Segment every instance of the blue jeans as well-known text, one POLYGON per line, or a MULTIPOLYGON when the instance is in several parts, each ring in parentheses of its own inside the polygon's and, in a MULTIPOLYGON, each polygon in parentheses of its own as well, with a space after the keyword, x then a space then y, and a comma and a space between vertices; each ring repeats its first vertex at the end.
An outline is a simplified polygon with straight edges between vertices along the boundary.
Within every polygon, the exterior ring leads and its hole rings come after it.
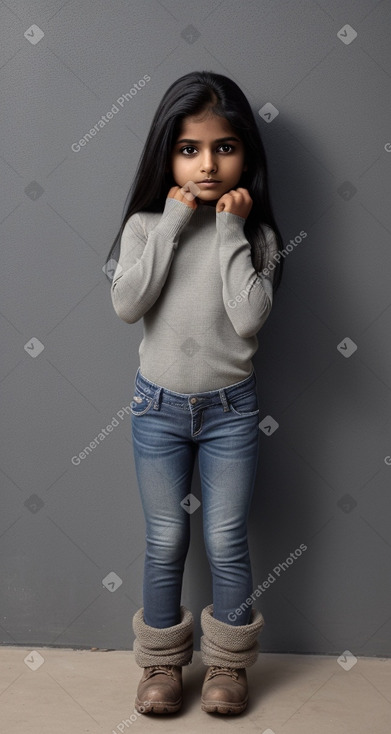
MULTIPOLYGON (((146 550, 144 568, 143 592, 144 622, 159 629, 179 624, 183 572, 190 539, 190 515, 202 508, 204 541, 213 581, 213 618, 232 625, 230 615, 253 593, 252 576, 247 537, 247 520, 255 482, 258 456, 259 436, 258 424, 259 414, 255 372, 243 380, 227 387, 205 392, 181 394, 162 387, 146 379, 138 368, 134 384, 135 389, 131 407, 132 439, 136 473, 146 525, 146 550), (202 504, 190 493, 194 464, 197 452, 202 494, 202 504)), ((237 626, 250 623, 251 604, 236 619, 237 626)))

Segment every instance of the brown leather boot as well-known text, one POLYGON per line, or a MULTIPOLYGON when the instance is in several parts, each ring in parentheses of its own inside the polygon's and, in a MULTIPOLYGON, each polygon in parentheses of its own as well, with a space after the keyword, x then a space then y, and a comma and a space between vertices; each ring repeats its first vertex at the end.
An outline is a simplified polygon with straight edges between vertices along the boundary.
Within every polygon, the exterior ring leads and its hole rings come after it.
POLYGON ((180 666, 168 665, 156 665, 145 667, 143 674, 138 686, 135 707, 139 713, 147 713, 164 714, 173 713, 179 710, 182 704, 182 669, 180 666))
POLYGON ((238 714, 245 710, 248 700, 248 692, 246 671, 245 668, 238 669, 215 666, 209 666, 206 672, 201 695, 201 710, 212 713, 216 712, 222 714, 238 714))

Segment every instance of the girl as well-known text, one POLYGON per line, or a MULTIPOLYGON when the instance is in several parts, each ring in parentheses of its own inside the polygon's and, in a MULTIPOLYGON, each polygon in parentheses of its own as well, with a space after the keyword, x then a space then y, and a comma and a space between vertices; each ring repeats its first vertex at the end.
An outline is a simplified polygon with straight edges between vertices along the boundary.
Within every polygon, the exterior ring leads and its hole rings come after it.
POLYGON ((258 455, 258 407, 255 374, 251 360, 258 347, 256 334, 267 319, 282 272, 279 254, 283 244, 269 202, 265 153, 250 105, 236 83, 222 75, 204 71, 185 74, 170 86, 158 106, 143 151, 123 223, 106 260, 116 265, 111 287, 112 304, 118 316, 131 325, 143 317, 144 336, 139 349, 140 364, 135 377, 131 414, 134 461, 146 526, 146 547, 143 588, 143 606, 133 617, 135 660, 144 670, 137 691, 135 706, 138 712, 173 713, 182 705, 182 666, 191 663, 193 646, 193 615, 181 603, 182 576, 190 539, 190 516, 200 504, 190 492, 194 463, 198 454, 201 484, 204 541, 213 581, 213 602, 201 611, 201 657, 207 668, 200 699, 203 711, 230 714, 243 712, 248 701, 246 669, 257 660, 257 636, 264 623, 262 614, 251 607, 253 586, 247 538, 247 519, 254 486, 258 455))

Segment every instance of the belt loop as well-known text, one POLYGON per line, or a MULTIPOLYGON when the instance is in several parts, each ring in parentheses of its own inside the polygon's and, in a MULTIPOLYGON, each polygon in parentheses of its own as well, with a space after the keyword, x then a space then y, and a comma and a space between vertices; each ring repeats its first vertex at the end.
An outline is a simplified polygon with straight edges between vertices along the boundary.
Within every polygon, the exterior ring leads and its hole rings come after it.
POLYGON ((219 391, 220 398, 223 405, 223 409, 225 413, 226 412, 230 410, 227 398, 225 392, 224 388, 220 388, 219 391))
POLYGON ((162 397, 163 388, 161 387, 159 387, 155 394, 155 398, 153 408, 155 410, 160 410, 161 401, 162 397))

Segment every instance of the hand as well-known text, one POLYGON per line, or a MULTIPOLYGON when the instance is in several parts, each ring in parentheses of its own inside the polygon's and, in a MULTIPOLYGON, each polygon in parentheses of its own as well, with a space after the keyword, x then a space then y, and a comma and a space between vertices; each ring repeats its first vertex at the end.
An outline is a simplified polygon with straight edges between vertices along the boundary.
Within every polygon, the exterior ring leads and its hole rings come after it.
POLYGON ((224 211, 235 214, 246 219, 252 208, 253 202, 247 189, 239 187, 238 189, 233 189, 223 195, 218 201, 216 205, 216 209, 217 213, 224 211))
POLYGON ((197 209, 197 203, 195 197, 191 193, 189 187, 185 185, 184 187, 175 186, 170 189, 168 193, 167 198, 173 198, 181 201, 193 209, 197 209), (192 197, 189 201, 189 197, 192 196, 192 197), (184 195, 187 194, 187 196, 184 195))

